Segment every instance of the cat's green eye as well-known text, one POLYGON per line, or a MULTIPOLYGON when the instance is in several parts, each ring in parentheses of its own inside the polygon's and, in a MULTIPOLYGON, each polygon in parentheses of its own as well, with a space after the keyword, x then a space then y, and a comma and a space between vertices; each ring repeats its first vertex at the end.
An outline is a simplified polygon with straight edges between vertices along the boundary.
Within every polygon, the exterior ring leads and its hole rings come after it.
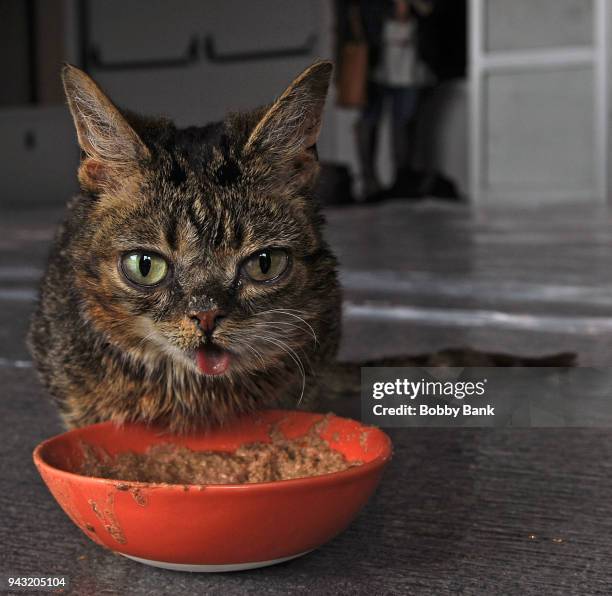
POLYGON ((169 267, 165 259, 157 254, 141 251, 135 251, 125 254, 122 258, 121 265, 124 275, 133 283, 144 286, 152 286, 161 282, 167 275, 169 267))
POLYGON ((284 250, 280 249, 265 249, 250 256, 245 262, 243 266, 243 270, 250 279, 259 282, 270 281, 280 276, 287 268, 289 261, 288 253, 284 250))

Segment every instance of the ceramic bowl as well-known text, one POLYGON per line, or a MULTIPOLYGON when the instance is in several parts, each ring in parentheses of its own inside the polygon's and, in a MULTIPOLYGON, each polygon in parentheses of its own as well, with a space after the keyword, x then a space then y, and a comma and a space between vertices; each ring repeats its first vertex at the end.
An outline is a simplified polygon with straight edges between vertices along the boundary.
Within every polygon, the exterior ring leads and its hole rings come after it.
POLYGON ((267 410, 252 416, 242 417, 221 428, 195 435, 177 436, 167 434, 158 429, 141 425, 116 426, 111 423, 102 423, 70 431, 42 442, 34 451, 34 462, 51 493, 72 521, 90 538, 101 545, 140 562, 169 569, 193 571, 229 571, 266 566, 300 556, 327 542, 347 527, 372 495, 391 456, 391 444, 387 435, 377 428, 365 426, 356 421, 331 415, 316 427, 321 437, 350 461, 363 462, 344 471, 305 478, 251 484, 183 485, 130 482, 83 476, 77 473, 82 459, 82 443, 101 448, 112 455, 127 451, 142 453, 153 445, 169 442, 196 450, 214 450, 233 451, 242 444, 268 440, 273 426, 290 439, 302 436, 323 419, 323 415, 295 411, 267 410))

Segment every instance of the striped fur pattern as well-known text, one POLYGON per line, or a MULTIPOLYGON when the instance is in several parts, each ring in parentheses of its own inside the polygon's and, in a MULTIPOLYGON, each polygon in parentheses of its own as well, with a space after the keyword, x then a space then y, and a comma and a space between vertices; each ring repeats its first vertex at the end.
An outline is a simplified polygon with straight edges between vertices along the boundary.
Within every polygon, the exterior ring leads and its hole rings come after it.
POLYGON ((268 405, 307 404, 327 363, 333 360, 339 340, 340 296, 336 273, 336 260, 322 236, 324 220, 312 193, 318 170, 315 148, 332 64, 320 61, 301 74, 273 104, 250 112, 229 115, 224 121, 201 127, 177 128, 168 120, 144 118, 119 110, 84 72, 67 65, 62 76, 83 157, 78 174, 83 193, 69 201, 67 215, 56 236, 29 333, 29 346, 42 380, 58 404, 66 425, 71 428, 110 419, 118 423, 137 421, 160 424, 175 432, 186 432, 221 423, 234 414, 268 405), (189 312, 219 308, 226 314, 214 331, 214 342, 232 354, 232 366, 221 375, 207 376, 196 367, 194 352, 202 342, 202 333, 189 312), (141 248, 163 255, 171 267, 166 281, 156 288, 137 288, 125 281, 119 264, 122 253, 141 248), (290 255, 287 271, 274 283, 253 284, 239 272, 246 257, 268 247, 280 247, 290 255))

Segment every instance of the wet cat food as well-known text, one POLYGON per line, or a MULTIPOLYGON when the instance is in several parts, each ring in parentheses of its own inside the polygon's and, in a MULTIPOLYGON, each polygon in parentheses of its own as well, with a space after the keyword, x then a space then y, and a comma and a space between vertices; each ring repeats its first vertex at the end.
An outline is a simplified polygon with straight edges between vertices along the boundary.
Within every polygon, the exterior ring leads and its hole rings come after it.
POLYGON ((95 451, 91 446, 83 445, 84 458, 79 472, 84 475, 118 480, 178 484, 237 484, 276 481, 320 475, 345 470, 362 462, 348 462, 343 454, 330 448, 328 444, 314 432, 296 439, 287 439, 275 436, 270 443, 257 442, 243 445, 233 452, 207 451, 194 451, 184 447, 168 443, 154 446, 142 454, 130 452, 120 454, 114 457, 95 451))

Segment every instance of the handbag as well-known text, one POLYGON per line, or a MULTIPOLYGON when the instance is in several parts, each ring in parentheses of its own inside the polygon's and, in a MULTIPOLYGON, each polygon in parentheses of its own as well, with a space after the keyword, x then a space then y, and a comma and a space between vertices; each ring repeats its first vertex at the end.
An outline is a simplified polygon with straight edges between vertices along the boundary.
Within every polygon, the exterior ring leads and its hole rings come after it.
POLYGON ((352 34, 352 39, 344 42, 340 50, 340 64, 339 75, 337 79, 337 89, 336 102, 339 107, 350 108, 361 108, 366 104, 367 96, 368 52, 368 48, 363 31, 360 12, 358 6, 353 6, 350 10, 349 18, 352 34))

